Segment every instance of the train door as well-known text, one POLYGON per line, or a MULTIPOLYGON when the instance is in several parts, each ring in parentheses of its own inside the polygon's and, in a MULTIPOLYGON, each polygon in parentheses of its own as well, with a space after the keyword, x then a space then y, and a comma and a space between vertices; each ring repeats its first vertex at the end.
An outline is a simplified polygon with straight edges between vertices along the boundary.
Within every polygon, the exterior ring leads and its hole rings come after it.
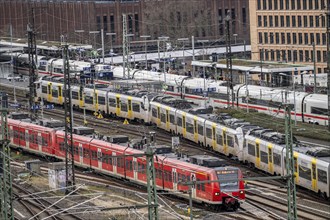
POLYGON ((135 157, 133 157, 133 171, 134 177, 133 175, 135 181, 136 180, 138 179, 138 165, 137 158, 135 157))
POLYGON ((173 190, 176 191, 177 191, 177 173, 175 168, 172 169, 172 173, 173 179, 172 177, 173 181, 173 190))
POLYGON ((268 144, 268 172, 272 174, 273 174, 274 170, 273 163, 273 157, 272 148, 272 144, 268 144))
POLYGON ((62 105, 63 103, 63 98, 62 89, 62 85, 59 85, 58 88, 58 94, 59 104, 62 105))
POLYGON ((318 189, 317 185, 316 172, 316 160, 314 157, 312 160, 312 190, 316 192, 317 192, 317 187, 318 189))
POLYGON ((228 153, 227 139, 226 134, 226 128, 223 128, 222 131, 222 143, 224 154, 227 155, 228 153))
POLYGON ((116 95, 116 115, 119 116, 120 116, 121 112, 120 107, 120 95, 116 95))
POLYGON ((38 148, 39 152, 42 152, 42 136, 40 132, 38 132, 37 140, 38 148))
POLYGON ((78 147, 79 155, 79 161, 81 165, 83 162, 83 148, 81 143, 80 142, 78 147))
POLYGON ((167 106, 166 111, 166 130, 169 131, 170 129, 170 118, 169 109, 167 106))
POLYGON ((29 135, 30 137, 29 133, 29 130, 25 130, 25 136, 26 148, 29 148, 30 146, 30 142, 29 135))
POLYGON ((48 86, 48 91, 47 100, 48 102, 52 102, 52 83, 48 83, 47 88, 48 86))
MULTIPOLYGON (((192 184, 191 187, 192 198, 196 198, 196 184, 192 184)), ((196 180, 196 175, 193 173, 192 172, 190 176, 191 182, 197 181, 196 180)))
POLYGON ((183 133, 183 137, 186 138, 186 117, 185 112, 182 117, 182 121, 183 133))
MULTIPOLYGON (((113 164, 112 162, 113 167, 113 171, 116 175, 117 173, 117 158, 115 157, 113 157, 113 161, 112 159, 113 164)), ((116 156, 116 152, 112 152, 112 156, 115 156, 116 156)))
POLYGON ((158 104, 157 109, 157 126, 160 126, 161 120, 160 106, 158 104))
POLYGON ((216 150, 216 125, 214 122, 212 125, 212 146, 213 150, 216 150))
POLYGON ((97 153, 98 167, 100 169, 102 169, 102 152, 100 148, 97 148, 97 153))
POLYGON ((83 106, 85 105, 83 95, 84 97, 83 86, 80 86, 79 89, 79 107, 81 108, 85 107, 83 106))
POLYGON ((195 143, 198 143, 198 133, 197 120, 197 116, 194 116, 194 125, 193 123, 194 129, 194 139, 195 143))
POLYGON ((132 104, 132 97, 128 97, 128 117, 129 119, 133 119, 132 104))
POLYGON ((298 153, 296 152, 294 152, 294 167, 295 183, 298 184, 299 182, 299 177, 298 162, 298 153))
POLYGON ((260 140, 258 139, 256 139, 256 146, 255 144, 256 150, 256 155, 255 153, 256 157, 256 162, 255 164, 257 168, 260 168, 260 140))
POLYGON ((98 93, 96 90, 94 94, 94 98, 93 105, 94 103, 95 112, 97 112, 99 108, 98 103, 98 93))

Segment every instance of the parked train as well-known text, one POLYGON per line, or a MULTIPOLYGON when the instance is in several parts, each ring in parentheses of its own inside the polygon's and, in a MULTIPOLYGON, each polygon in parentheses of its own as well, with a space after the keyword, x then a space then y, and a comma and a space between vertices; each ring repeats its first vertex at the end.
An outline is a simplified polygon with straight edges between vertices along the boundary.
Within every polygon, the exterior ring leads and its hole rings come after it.
MULTIPOLYGON (((158 189, 175 193, 179 191, 184 192, 189 191, 189 186, 184 184, 187 181, 214 181, 209 183, 196 184, 192 189, 192 198, 194 202, 202 203, 215 210, 219 210, 222 207, 229 209, 236 210, 245 199, 244 181, 234 179, 242 179, 242 173, 239 168, 227 166, 209 168, 190 163, 180 160, 160 155, 156 155, 154 160, 155 174, 155 180, 158 189), (218 180, 235 180, 228 182, 214 182, 218 180)), ((95 138, 73 134, 74 161, 77 166, 93 169, 97 172, 101 172, 115 177, 124 178, 141 185, 147 185, 146 157, 131 157, 128 155, 137 154, 142 154, 143 151, 111 143, 95 138), (124 157, 112 157, 112 156, 127 155, 124 157)), ((64 146, 64 131, 17 120, 8 119, 9 135, 11 143, 14 147, 37 154, 49 157, 54 157, 63 160, 65 159, 66 150, 64 146)), ((178 196, 188 199, 189 195, 181 192, 178 196)))
MULTIPOLYGON (((106 116, 114 116, 153 124, 160 128, 170 132, 174 134, 179 135, 204 147, 212 149, 217 152, 235 158, 256 168, 275 175, 285 175, 286 170, 285 161, 285 140, 282 134, 255 126, 237 119, 233 119, 227 116, 219 116, 210 114, 202 110, 192 111, 190 103, 185 100, 181 100, 170 96, 162 96, 148 93, 147 91, 137 91, 129 93, 121 93, 104 88, 100 89, 96 89, 95 94, 93 89, 76 86, 72 86, 72 105, 76 108, 82 109, 84 106, 87 110, 100 112, 106 116)), ((329 167, 330 153, 329 149, 318 148, 313 146, 303 146, 299 143, 295 143, 296 184, 329 198, 330 166, 329 167)), ((38 83, 37 95, 45 101, 61 105, 63 102, 63 83, 41 79, 38 83)))
MULTIPOLYGON (((233 105, 242 108, 247 108, 256 110, 260 112, 273 115, 275 114, 279 117, 284 117, 283 107, 282 103, 287 102, 292 106, 292 114, 296 120, 308 123, 327 126, 329 119, 327 107, 328 100, 327 95, 288 91, 284 89, 257 86, 235 85, 232 89, 228 89, 225 81, 217 81, 212 79, 194 78, 187 76, 135 69, 131 69, 129 75, 135 79, 146 79, 155 81, 159 81, 166 84, 164 92, 170 95, 180 97, 192 101, 197 104, 202 104, 206 103, 215 107, 221 107, 233 105)), ((38 74, 42 76, 63 76, 63 60, 38 56, 38 74)), ((110 67, 110 65, 94 64, 95 73, 95 77, 99 83, 109 84, 110 79, 123 77, 124 68, 120 66, 114 67, 110 67)), ((70 60, 70 71, 80 77, 80 79, 93 77, 91 73, 91 63, 79 61, 70 60)), ((15 71, 25 74, 29 72, 27 66, 28 62, 28 58, 27 54, 16 54, 17 63, 15 61, 15 71)), ((125 68, 125 74, 128 75, 128 70, 125 68)), ((11 55, 8 52, 7 56, 11 55)))

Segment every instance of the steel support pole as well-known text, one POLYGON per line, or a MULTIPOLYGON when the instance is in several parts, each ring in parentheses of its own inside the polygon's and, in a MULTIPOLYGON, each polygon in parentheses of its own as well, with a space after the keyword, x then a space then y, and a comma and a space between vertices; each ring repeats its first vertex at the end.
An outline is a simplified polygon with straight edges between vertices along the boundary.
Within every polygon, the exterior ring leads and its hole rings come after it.
POLYGON ((315 42, 312 43, 313 49, 313 67, 314 75, 313 73, 314 81, 314 91, 312 92, 316 93, 317 91, 316 76, 316 55, 315 42))
POLYGON ((327 92, 328 100, 328 131, 330 131, 330 0, 327 0, 327 7, 326 20, 326 24, 327 42, 327 88, 328 94, 327 92))

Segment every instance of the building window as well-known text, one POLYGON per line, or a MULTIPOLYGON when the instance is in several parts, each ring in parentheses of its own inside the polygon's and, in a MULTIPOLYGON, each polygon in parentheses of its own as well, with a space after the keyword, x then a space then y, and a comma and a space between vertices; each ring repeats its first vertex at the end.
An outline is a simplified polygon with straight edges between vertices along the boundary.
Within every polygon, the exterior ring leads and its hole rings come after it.
POLYGON ((269 59, 269 51, 267 50, 265 50, 265 60, 268 61, 269 59))
POLYGON ((261 32, 258 33, 259 37, 259 44, 262 44, 263 43, 262 34, 261 32))
POLYGON ((274 0, 274 10, 278 10, 278 0, 274 0))
POLYGON ((326 45, 327 40, 326 37, 326 33, 322 33, 322 45, 326 45))
POLYGON ((308 27, 308 17, 306 16, 304 16, 304 27, 308 27))
POLYGON ((300 45, 303 44, 303 38, 302 33, 298 33, 298 39, 299 37, 298 41, 300 45))
POLYGON ((273 16, 269 16, 269 27, 273 27, 273 16))
POLYGON ((298 16, 298 27, 302 27, 302 20, 301 16, 298 16))
POLYGON ((313 1, 316 1, 314 0, 309 0, 309 9, 312 10, 313 10, 313 1))
POLYGON ((306 45, 310 44, 309 43, 308 37, 308 33, 304 33, 305 46, 306 45))
POLYGON ((275 16, 275 27, 278 27, 279 23, 278 16, 275 16))
POLYGON ((294 50, 293 53, 293 62, 297 62, 297 50, 294 50))
POLYGON ((324 29, 325 25, 325 16, 321 16, 322 26, 324 29))
POLYGON ((305 50, 305 62, 310 62, 309 55, 309 50, 305 50))
POLYGON ((315 10, 318 10, 319 8, 319 0, 314 0, 315 2, 315 10))
POLYGON ((318 50, 317 53, 317 62, 321 62, 321 51, 318 50))
POLYGON ((267 7, 266 0, 263 0, 263 10, 267 10, 267 7))
POLYGON ((297 35, 298 34, 294 33, 292 35, 292 42, 293 44, 297 44, 297 35))
POLYGON ((299 50, 299 62, 303 62, 303 50, 299 50))
POLYGON ((321 44, 320 33, 316 33, 316 44, 319 45, 321 44))
POLYGON ((279 44, 279 33, 275 33, 275 36, 276 44, 279 44))
POLYGON ((286 10, 289 10, 290 9, 289 5, 290 6, 289 0, 285 0, 286 2, 286 10))
POLYGON ((265 44, 268 44, 268 33, 265 32, 264 35, 264 40, 265 44))
POLYGON ((291 0, 291 10, 295 10, 295 1, 297 0, 291 0))
POLYGON ((309 62, 314 61, 315 58, 316 60, 316 57, 314 57, 314 53, 315 52, 311 51, 310 50, 311 58, 309 62))
POLYGON ((288 61, 292 61, 292 51, 290 50, 287 51, 288 57, 288 61))
POLYGON ((262 25, 262 17, 260 16, 258 16, 258 27, 261 27, 262 25))
POLYGON ((279 0, 280 2, 280 10, 283 10, 284 8, 284 0, 279 0))
POLYGON ((246 8, 242 8, 242 20, 243 24, 246 24, 247 22, 247 17, 246 8))
POLYGON ((311 29, 313 26, 314 28, 314 17, 313 16, 309 16, 310 24, 311 29))
POLYGON ((284 16, 280 16, 281 27, 284 27, 285 22, 284 21, 284 16))
POLYGON ((99 16, 96 17, 97 25, 97 31, 100 31, 101 29, 101 17, 99 16))
POLYGON ((327 51, 323 51, 322 54, 323 52, 323 62, 326 62, 327 60, 327 51))
POLYGON ((292 16, 292 27, 296 27, 296 16, 292 16))
POLYGON ((302 0, 303 2, 303 10, 307 10, 307 0, 302 0))
POLYGON ((315 43, 314 34, 315 33, 310 33, 310 40, 311 44, 314 43, 315 43))
POLYGON ((257 2, 257 6, 258 10, 261 10, 261 0, 258 0, 257 2))
POLYGON ((108 30, 108 21, 107 16, 103 16, 103 26, 104 32, 107 32, 108 30))
POLYGON ((274 42, 274 33, 270 33, 270 44, 273 44, 274 42))
POLYGON ((315 27, 319 27, 320 25, 320 17, 316 17, 315 22, 315 27))
POLYGON ((267 16, 263 16, 264 22, 263 20, 264 26, 265 27, 267 27, 268 26, 267 21, 267 16))
POLYGON ((290 16, 286 16, 286 27, 290 27, 290 16))
POLYGON ((281 33, 281 44, 285 44, 285 33, 281 33))
POLYGON ((268 9, 271 10, 272 10, 272 1, 274 0, 268 0, 268 9))
POLYGON ((139 34, 139 18, 138 14, 136 14, 134 15, 135 23, 135 32, 138 36, 139 34))
POLYGON ((276 50, 276 60, 279 61, 281 60, 281 55, 280 50, 276 50))
POLYGON ((301 8, 301 0, 297 0, 297 9, 300 10, 301 8))
POLYGON ((112 14, 110 17, 110 32, 115 32, 115 22, 114 17, 112 14))
POLYGON ((282 50, 282 61, 286 62, 287 61, 286 58, 286 50, 282 50))
POLYGON ((274 50, 269 51, 271 52, 271 61, 274 61, 275 59, 275 57, 274 50))
POLYGON ((287 44, 291 44, 291 33, 287 33, 287 44))

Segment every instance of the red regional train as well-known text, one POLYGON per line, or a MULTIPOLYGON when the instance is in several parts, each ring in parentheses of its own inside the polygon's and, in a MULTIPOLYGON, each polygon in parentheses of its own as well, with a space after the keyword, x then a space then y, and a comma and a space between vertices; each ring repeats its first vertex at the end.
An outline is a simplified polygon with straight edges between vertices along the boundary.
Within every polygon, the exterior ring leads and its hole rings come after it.
MULTIPOLYGON (((81 167, 88 168, 116 177, 128 179, 128 180, 142 185, 146 185, 146 157, 141 157, 137 158, 128 156, 122 157, 110 157, 112 156, 138 154, 144 153, 139 150, 118 145, 86 136, 73 135, 74 156, 75 164, 81 167)), ((200 181, 230 180, 242 178, 242 172, 237 167, 222 167, 210 168, 201 166, 171 158, 165 156, 157 155, 154 163, 156 178, 156 182, 158 189, 170 192, 188 192, 188 186, 181 183, 193 180, 200 181)), ((13 147, 37 154, 62 160, 65 158, 64 135, 64 131, 45 127, 31 123, 8 119, 9 134, 11 143, 13 147)), ((193 185, 192 190, 192 197, 195 202, 201 203, 215 210, 223 209, 236 210, 245 199, 244 182, 242 181, 218 182, 213 182, 193 185)), ((188 193, 175 194, 188 199, 188 193)))

